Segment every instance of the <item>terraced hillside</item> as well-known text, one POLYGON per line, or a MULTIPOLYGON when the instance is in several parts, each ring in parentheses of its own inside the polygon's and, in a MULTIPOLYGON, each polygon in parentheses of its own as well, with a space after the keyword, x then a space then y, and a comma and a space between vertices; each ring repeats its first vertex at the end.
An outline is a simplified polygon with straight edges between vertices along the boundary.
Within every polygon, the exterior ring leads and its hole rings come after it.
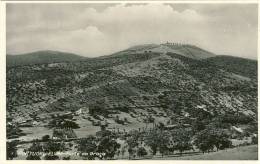
MULTIPOLYGON (((187 118, 185 123, 192 124, 196 120, 200 120, 205 124, 215 118, 221 118, 222 121, 229 123, 229 126, 235 126, 250 134, 255 133, 257 118, 257 61, 228 57, 221 57, 195 46, 187 45, 171 44, 170 43, 159 45, 150 45, 138 46, 107 56, 95 58, 81 58, 68 55, 69 62, 65 61, 55 60, 42 63, 35 61, 33 65, 26 63, 17 65, 10 64, 17 59, 7 58, 7 116, 13 122, 20 123, 35 120, 38 122, 38 126, 45 125, 47 118, 54 114, 60 113, 75 112, 81 109, 90 109, 94 106, 98 106, 102 109, 94 115, 84 114, 80 114, 79 121, 85 119, 85 115, 94 120, 99 120, 96 115, 109 122, 115 126, 121 124, 114 121, 117 115, 127 118, 129 126, 141 123, 145 124, 147 118, 154 117, 156 122, 164 122, 165 124, 175 118, 187 118), (243 69, 239 69, 241 65, 244 65, 243 69), (36 116, 41 119, 35 119, 36 116)), ((18 58, 22 58, 28 55, 22 55, 18 58)), ((38 56, 44 57, 44 53, 38 56)), ((55 56, 59 56, 58 52, 55 56)))

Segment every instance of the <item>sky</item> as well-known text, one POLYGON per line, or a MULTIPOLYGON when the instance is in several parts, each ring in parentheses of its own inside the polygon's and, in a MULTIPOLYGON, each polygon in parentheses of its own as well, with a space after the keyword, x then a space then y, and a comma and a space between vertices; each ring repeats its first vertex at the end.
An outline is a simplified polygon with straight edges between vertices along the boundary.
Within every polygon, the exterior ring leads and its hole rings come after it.
POLYGON ((84 4, 26 3, 14 3, 12 4, 7 4, 6 13, 6 42, 8 54, 20 54, 34 51, 45 50, 52 50, 76 53, 77 54, 88 57, 95 57, 104 55, 108 55, 135 45, 146 44, 152 43, 157 44, 168 42, 176 42, 189 44, 193 44, 207 50, 217 54, 231 55, 241 57, 253 59, 257 59, 257 31, 258 27, 257 8, 257 4, 191 4, 137 3, 122 4, 116 3, 84 4))

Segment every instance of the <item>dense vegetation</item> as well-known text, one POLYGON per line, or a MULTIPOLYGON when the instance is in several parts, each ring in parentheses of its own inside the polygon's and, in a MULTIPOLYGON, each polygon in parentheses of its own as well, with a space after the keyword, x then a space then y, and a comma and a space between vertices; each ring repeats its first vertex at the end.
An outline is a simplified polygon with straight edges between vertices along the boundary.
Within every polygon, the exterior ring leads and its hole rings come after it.
MULTIPOLYGON (((46 62, 38 63, 45 60, 31 59, 36 61, 29 64, 25 63, 13 65, 7 62, 7 115, 8 119, 7 138, 18 138, 25 133, 19 128, 43 125, 52 129, 56 137, 65 140, 69 138, 77 139, 65 142, 53 140, 51 136, 44 136, 37 141, 33 141, 32 146, 27 151, 27 159, 69 159, 73 157, 60 157, 55 154, 60 151, 78 151, 82 159, 112 159, 128 153, 128 158, 142 158, 150 154, 155 155, 159 152, 162 156, 172 154, 177 151, 181 156, 183 152, 199 149, 202 153, 232 147, 231 139, 238 138, 251 137, 256 144, 257 124, 257 61, 224 56, 215 56, 211 53, 194 46, 166 45, 174 49, 181 54, 170 52, 153 52, 154 45, 137 47, 104 57, 84 59, 68 54, 60 57, 58 52, 47 54, 46 62), (78 123, 81 119, 88 120, 94 126, 102 126, 107 127, 111 124, 128 126, 134 122, 146 126, 150 123, 154 128, 150 130, 134 130, 117 135, 113 132, 106 131, 99 136, 89 136, 78 140, 73 130, 81 128, 78 123), (123 140, 126 145, 119 144, 117 140, 123 140), (75 113, 86 108, 86 113, 75 113), (98 152, 100 155, 90 155, 91 152, 98 152), (42 156, 42 152, 48 153, 48 156, 42 156), (76 57, 67 62, 63 58, 69 59, 76 57), (71 115, 78 115, 77 120, 71 115), (164 119, 168 122, 159 122, 164 119), (106 155, 101 155, 104 151, 106 155)), ((9 160, 16 157, 16 143, 8 142, 9 160)), ((11 58, 6 59, 14 62, 11 58)))

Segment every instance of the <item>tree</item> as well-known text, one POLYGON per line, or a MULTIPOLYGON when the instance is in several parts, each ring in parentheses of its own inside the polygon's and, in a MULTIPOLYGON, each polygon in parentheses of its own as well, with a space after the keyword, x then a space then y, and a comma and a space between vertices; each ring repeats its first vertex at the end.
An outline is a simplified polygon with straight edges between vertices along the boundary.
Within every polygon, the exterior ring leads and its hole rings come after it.
POLYGON ((195 142, 194 142, 198 149, 202 151, 203 153, 208 152, 208 151, 213 149, 214 147, 214 139, 211 135, 207 129, 206 129, 202 131, 200 131, 200 132, 196 134, 196 137, 195 142))
POLYGON ((76 129, 80 128, 78 124, 70 119, 72 119, 73 118, 66 116, 57 116, 59 117, 55 117, 48 123, 48 127, 51 128, 67 129, 76 129))
POLYGON ((6 153, 7 157, 7 160, 11 160, 16 157, 17 157, 17 147, 18 141, 16 140, 10 142, 7 142, 6 146, 7 148, 7 155, 6 153))
POLYGON ((48 142, 43 145, 43 149, 45 153, 47 153, 44 158, 47 160, 56 160, 60 158, 56 155, 55 156, 56 152, 60 151, 64 151, 65 149, 65 144, 61 142, 56 142, 51 140, 51 141, 48 142))
POLYGON ((258 144, 258 136, 253 136, 252 139, 251 144, 258 144))
POLYGON ((218 150, 222 150, 228 148, 230 148, 232 146, 232 142, 229 140, 229 136, 221 129, 217 129, 212 132, 215 134, 211 134, 215 136, 215 140, 214 144, 217 149, 218 150))
POLYGON ((61 158, 64 160, 70 160, 70 156, 68 156, 66 157, 61 158))
POLYGON ((137 156, 142 157, 148 154, 147 153, 147 152, 145 148, 143 147, 139 147, 137 151, 137 156))
POLYGON ((129 135, 130 135, 127 140, 127 142, 128 146, 133 148, 134 147, 138 146, 138 141, 140 137, 140 133, 136 130, 131 130, 130 132, 129 130, 129 135))
POLYGON ((129 159, 134 159, 135 158, 136 148, 137 147, 128 147, 129 159))
MULTIPOLYGON (((105 153, 104 159, 105 157, 105 159, 109 158, 107 159, 112 159, 114 156, 116 152, 120 147, 120 143, 119 145, 111 136, 106 136, 104 137, 103 137, 98 145, 97 150, 97 152, 104 153, 105 153)), ((100 157, 101 160, 104 157, 100 157)))
POLYGON ((159 147, 159 152, 160 152, 162 156, 162 158, 167 151, 168 153, 168 150, 167 143, 163 144, 162 143, 159 147))
POLYGON ((89 105, 89 114, 93 116, 96 115, 101 115, 105 117, 107 117, 109 113, 107 109, 105 108, 105 104, 104 100, 98 100, 92 104, 89 105))
POLYGON ((48 154, 44 156, 44 159, 47 160, 59 160, 59 156, 55 155, 52 155, 48 154))
POLYGON ((155 155, 157 151, 158 148, 160 148, 160 152, 164 153, 166 151, 167 145, 169 142, 169 138, 168 133, 155 130, 154 130, 150 132, 147 136, 145 140, 145 142, 152 150, 152 154, 155 155))
POLYGON ((207 120, 203 120, 195 119, 197 120, 193 121, 192 126, 193 132, 194 134, 205 129, 207 124, 206 121, 207 120))
POLYGON ((29 160, 41 160, 41 153, 43 152, 43 148, 41 144, 36 140, 35 140, 31 146, 27 149, 24 150, 24 151, 27 155, 26 159, 29 160))
POLYGON ((48 124, 47 126, 51 129, 54 128, 62 128, 62 126, 61 125, 63 120, 60 118, 58 118, 54 117, 48 124))
POLYGON ((115 121, 119 121, 120 120, 118 115, 116 115, 115 121))
POLYGON ((18 125, 15 125, 11 124, 13 125, 8 124, 6 127, 7 137, 8 139, 19 138, 17 137, 27 135, 24 133, 23 132, 18 125))
POLYGON ((128 146, 129 159, 131 159, 133 156, 135 152, 135 149, 138 145, 139 136, 139 132, 135 130, 131 130, 129 133, 130 136, 128 138, 126 142, 127 142, 128 146))
POLYGON ((176 130, 171 133, 173 140, 175 144, 174 145, 175 150, 179 150, 181 156, 183 152, 183 151, 192 149, 191 141, 192 133, 191 131, 184 129, 178 129, 176 130))
POLYGON ((161 131, 164 130, 165 126, 162 122, 159 122, 158 126, 157 126, 161 131))
POLYGON ((124 146, 123 148, 122 146, 121 153, 122 158, 125 154, 126 150, 126 146, 124 146))
POLYGON ((42 141, 45 142, 49 140, 50 138, 50 136, 49 135, 45 135, 42 137, 42 141))
POLYGON ((61 125, 63 128, 68 129, 76 129, 80 128, 78 124, 76 122, 69 120, 65 120, 61 125))
POLYGON ((73 121, 69 120, 53 119, 55 120, 53 120, 49 123, 49 127, 52 128, 68 129, 78 129, 79 127, 79 125, 73 121))
POLYGON ((223 149, 230 147, 232 144, 228 137, 228 136, 223 129, 214 128, 210 127, 209 127, 204 130, 196 134, 195 145, 204 153, 214 149, 215 146, 218 149, 216 150, 223 149))
POLYGON ((77 149, 80 153, 80 155, 89 160, 94 160, 95 158, 95 156, 91 155, 90 152, 95 152, 97 147, 96 143, 95 142, 95 137, 93 136, 89 136, 88 138, 82 139, 78 141, 78 145, 77 149))
POLYGON ((80 128, 78 124, 75 122, 69 119, 64 119, 68 117, 61 116, 59 116, 54 118, 49 122, 48 126, 49 128, 53 128, 53 135, 54 137, 63 138, 76 138, 76 135, 73 129, 77 129, 80 128))

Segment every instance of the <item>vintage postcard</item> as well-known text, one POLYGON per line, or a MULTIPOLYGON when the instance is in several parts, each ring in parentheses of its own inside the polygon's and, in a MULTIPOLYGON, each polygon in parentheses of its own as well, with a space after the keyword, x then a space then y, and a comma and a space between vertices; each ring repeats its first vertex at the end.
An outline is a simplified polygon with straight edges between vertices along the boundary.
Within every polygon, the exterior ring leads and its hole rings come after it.
POLYGON ((258 1, 244 3, 240 2, 188 1, 95 1, 81 1, 45 2, 1 1, 3 28, 1 58, 4 62, 2 81, 6 92, 2 98, 4 106, 1 114, 4 121, 1 131, 4 157, 7 161, 46 160, 150 160, 193 161, 198 160, 212 162, 219 160, 241 160, 258 161, 258 71, 257 67, 258 53, 258 1))

